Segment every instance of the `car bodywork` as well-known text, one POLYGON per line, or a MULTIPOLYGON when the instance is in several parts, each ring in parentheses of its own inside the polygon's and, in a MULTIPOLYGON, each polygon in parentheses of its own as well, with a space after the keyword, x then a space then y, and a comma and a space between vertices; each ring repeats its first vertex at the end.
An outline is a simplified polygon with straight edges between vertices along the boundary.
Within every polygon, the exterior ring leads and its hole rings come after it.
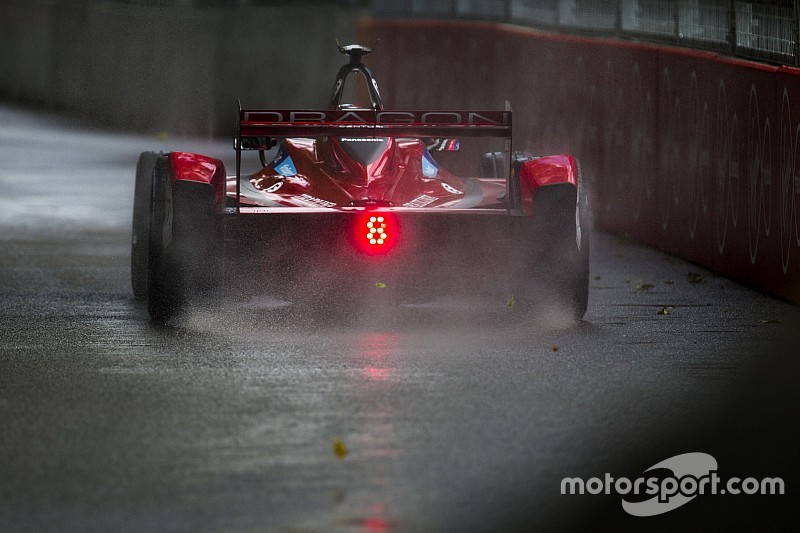
POLYGON ((228 176, 221 160, 193 153, 143 154, 137 172, 132 254, 133 293, 147 300, 152 318, 168 318, 231 275, 247 262, 252 268, 237 278, 251 290, 301 292, 297 288, 322 271, 339 273, 337 281, 328 276, 313 292, 356 297, 369 285, 385 288, 389 284, 372 280, 392 279, 391 287, 405 287, 418 298, 456 290, 474 290, 477 285, 466 280, 468 271, 481 270, 480 279, 504 279, 498 286, 515 301, 531 303, 552 300, 564 301, 577 318, 586 311, 588 283, 588 214, 585 189, 578 162, 570 155, 535 157, 512 151, 512 109, 455 111, 385 110, 375 78, 361 58, 372 50, 358 45, 339 47, 351 60, 339 70, 327 110, 240 109, 236 139, 236 173, 228 176), (479 173, 467 175, 451 172, 437 160, 467 144, 480 143, 491 137, 502 149, 481 153, 479 173), (342 104, 345 84, 352 73, 364 77, 369 105, 342 104), (243 154, 257 151, 261 165, 254 172, 243 172, 243 154))

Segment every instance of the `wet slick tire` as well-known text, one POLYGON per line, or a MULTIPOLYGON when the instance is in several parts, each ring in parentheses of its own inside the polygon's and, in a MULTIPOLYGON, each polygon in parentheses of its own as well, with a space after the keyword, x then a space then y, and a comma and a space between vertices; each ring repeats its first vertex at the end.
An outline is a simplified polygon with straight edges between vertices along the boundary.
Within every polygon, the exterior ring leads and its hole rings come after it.
POLYGON ((214 211, 214 193, 210 185, 179 180, 174 182, 170 178, 168 156, 158 157, 153 174, 150 216, 151 228, 149 242, 148 273, 148 312, 153 320, 167 320, 183 312, 188 304, 200 298, 214 288, 218 276, 217 259, 219 251, 219 224, 214 211))
POLYGON ((588 305, 590 238, 590 219, 585 188, 579 164, 578 169, 578 189, 569 183, 541 187, 537 190, 535 202, 535 215, 533 221, 533 245, 529 251, 526 263, 534 277, 526 283, 526 288, 522 291, 525 300, 532 308, 540 310, 561 310, 576 320, 581 320, 587 311, 588 305))
POLYGON ((148 266, 150 227, 150 211, 153 171, 160 154, 153 152, 142 152, 137 163, 135 183, 132 224, 131 251, 131 284, 135 300, 144 300, 148 294, 148 266))

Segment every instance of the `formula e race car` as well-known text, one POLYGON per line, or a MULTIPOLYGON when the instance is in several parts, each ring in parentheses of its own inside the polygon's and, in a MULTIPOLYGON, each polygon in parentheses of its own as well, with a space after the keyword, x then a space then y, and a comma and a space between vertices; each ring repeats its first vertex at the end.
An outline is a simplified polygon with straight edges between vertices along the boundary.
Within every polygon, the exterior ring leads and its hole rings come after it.
POLYGON ((373 49, 355 44, 338 47, 350 59, 339 71, 328 107, 322 110, 269 110, 240 108, 235 142, 236 174, 228 177, 221 160, 188 152, 142 153, 136 171, 131 267, 134 296, 146 300, 151 318, 165 320, 195 302, 259 293, 290 301, 301 298, 314 301, 370 300, 423 302, 454 293, 479 293, 511 307, 559 306, 580 319, 587 309, 589 243, 586 187, 577 160, 569 155, 535 157, 511 150, 512 112, 508 103, 503 111, 384 110, 377 82, 362 58, 373 49), (352 73, 367 82, 361 86, 345 88, 352 73))

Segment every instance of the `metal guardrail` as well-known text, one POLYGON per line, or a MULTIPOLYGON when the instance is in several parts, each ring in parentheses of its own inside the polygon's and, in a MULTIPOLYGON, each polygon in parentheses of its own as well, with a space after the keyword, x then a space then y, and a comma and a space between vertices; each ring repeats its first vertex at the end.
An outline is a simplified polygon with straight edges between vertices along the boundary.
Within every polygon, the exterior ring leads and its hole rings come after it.
POLYGON ((709 50, 773 63, 800 66, 800 52, 798 41, 800 30, 800 0, 763 0, 753 1, 721 0, 372 0, 373 12, 378 17, 462 18, 504 22, 544 28, 659 42, 709 50))

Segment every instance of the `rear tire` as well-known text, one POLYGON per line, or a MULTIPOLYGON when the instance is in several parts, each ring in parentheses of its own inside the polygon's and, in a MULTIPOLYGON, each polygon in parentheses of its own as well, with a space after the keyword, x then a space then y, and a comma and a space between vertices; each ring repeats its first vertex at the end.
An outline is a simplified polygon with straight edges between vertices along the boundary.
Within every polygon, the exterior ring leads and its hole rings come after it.
POLYGON ((577 320, 583 319, 588 307, 590 236, 590 223, 585 186, 578 164, 578 188, 565 184, 552 185, 539 188, 536 193, 533 227, 533 238, 526 236, 532 244, 525 261, 528 271, 521 274, 526 277, 533 275, 533 279, 522 280, 526 288, 523 292, 526 304, 538 309, 561 309, 577 320))
POLYGON ((140 300, 146 299, 148 292, 148 264, 150 229, 150 207, 152 187, 153 173, 159 154, 152 152, 144 152, 140 155, 137 165, 135 183, 132 224, 131 253, 131 282, 134 298, 140 300))
POLYGON ((158 159, 153 174, 148 269, 148 310, 152 319, 166 320, 184 311, 188 304, 206 294, 215 287, 218 277, 218 264, 220 235, 218 219, 214 212, 214 190, 206 184, 184 181, 172 182, 169 175, 169 163, 167 155, 158 159))
POLYGON ((571 275, 572 275, 571 286, 573 316, 577 319, 582 319, 588 309, 590 245, 591 225, 586 188, 582 174, 581 162, 577 162, 578 175, 577 202, 575 217, 576 224, 574 238, 575 236, 576 247, 572 254, 574 262, 571 275))

